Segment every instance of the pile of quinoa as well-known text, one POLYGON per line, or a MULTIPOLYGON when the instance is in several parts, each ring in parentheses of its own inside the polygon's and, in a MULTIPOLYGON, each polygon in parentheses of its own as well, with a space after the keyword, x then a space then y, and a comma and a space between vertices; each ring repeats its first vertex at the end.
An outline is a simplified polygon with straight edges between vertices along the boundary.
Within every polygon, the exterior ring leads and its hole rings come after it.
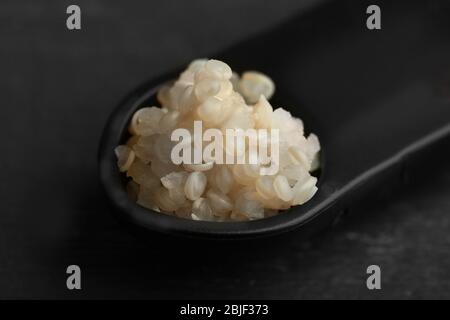
POLYGON ((313 134, 305 135, 302 121, 282 108, 273 108, 269 101, 275 90, 274 82, 266 75, 254 71, 244 72, 240 78, 226 63, 216 60, 194 60, 173 84, 164 86, 158 91, 157 98, 162 107, 153 106, 140 109, 132 117, 129 127, 131 136, 126 143, 115 148, 119 168, 129 179, 126 187, 131 199, 146 208, 166 214, 188 219, 211 221, 242 221, 260 219, 278 214, 292 206, 303 204, 312 198, 317 190, 317 178, 310 174, 320 166, 318 159, 320 148, 319 138, 313 134), (260 164, 220 164, 212 162, 174 165, 170 156, 174 143, 170 137, 173 130, 177 128, 192 130, 195 120, 201 120, 205 128, 216 128, 222 131, 233 128, 248 129, 279 129, 279 171, 273 175, 260 175, 260 164))

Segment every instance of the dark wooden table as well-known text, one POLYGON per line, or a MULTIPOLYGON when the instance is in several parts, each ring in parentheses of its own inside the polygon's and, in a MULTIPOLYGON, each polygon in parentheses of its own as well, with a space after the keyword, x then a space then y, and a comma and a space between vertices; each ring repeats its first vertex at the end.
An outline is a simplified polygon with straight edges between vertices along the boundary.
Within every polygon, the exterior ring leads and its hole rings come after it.
POLYGON ((75 2, 82 8, 82 31, 68 31, 65 26, 67 2, 5 1, 0 2, 0 81, 1 103, 0 112, 2 141, 0 163, 0 298, 333 298, 450 298, 450 169, 432 173, 432 179, 407 189, 391 202, 374 204, 350 217, 334 229, 305 241, 294 233, 271 239, 242 244, 230 243, 187 242, 156 236, 149 243, 145 243, 126 232, 109 214, 110 208, 99 186, 96 168, 97 145, 103 126, 110 111, 127 92, 143 81, 197 57, 206 56, 239 40, 272 26, 299 9, 303 10, 318 1, 274 1, 271 5, 254 0, 239 1, 239 5, 225 2, 197 1, 138 1, 119 4, 108 1, 80 1, 75 2), (380 265, 382 272, 382 291, 369 291, 366 287, 366 267, 372 264, 380 265), (82 291, 66 290, 66 266, 76 264, 82 268, 82 291))

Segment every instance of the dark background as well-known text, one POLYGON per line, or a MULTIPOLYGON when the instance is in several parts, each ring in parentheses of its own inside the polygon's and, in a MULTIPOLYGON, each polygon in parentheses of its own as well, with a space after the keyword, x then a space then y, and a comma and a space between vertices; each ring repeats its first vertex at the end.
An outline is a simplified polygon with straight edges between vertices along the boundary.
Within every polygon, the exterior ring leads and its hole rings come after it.
MULTIPOLYGON (((98 183, 96 155, 101 132, 108 115, 122 97, 142 82, 198 57, 203 57, 225 48, 233 43, 272 27, 300 10, 306 10, 324 1, 275 1, 268 3, 255 0, 239 1, 129 1, 125 2, 99 1, 75 1, 82 9, 82 31, 68 31, 65 26, 67 1, 1 1, 0 6, 0 79, 2 132, 0 184, 0 298, 356 298, 450 298, 450 167, 432 171, 429 179, 405 189, 391 202, 371 203, 333 229, 306 240, 295 232, 272 239, 245 243, 188 242, 157 236, 146 243, 130 234, 110 216, 110 207, 98 183), (82 268, 82 291, 66 290, 66 266, 76 264, 82 268), (373 263, 382 268, 382 291, 369 291, 366 287, 366 268, 373 263)), ((423 170, 432 168, 431 162, 423 170)))

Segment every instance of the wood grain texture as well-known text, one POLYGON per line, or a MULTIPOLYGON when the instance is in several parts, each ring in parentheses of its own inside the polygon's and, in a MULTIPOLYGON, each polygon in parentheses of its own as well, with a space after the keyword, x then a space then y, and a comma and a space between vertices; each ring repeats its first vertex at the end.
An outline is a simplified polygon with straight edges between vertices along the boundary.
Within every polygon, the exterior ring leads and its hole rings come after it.
POLYGON ((109 112, 126 93, 143 81, 197 57, 202 57, 276 24, 297 10, 307 8, 313 1, 300 2, 285 0, 267 5, 255 0, 210 4, 210 1, 138 1, 121 5, 107 1, 76 1, 82 9, 82 31, 72 32, 65 28, 65 9, 69 2, 1 1, 0 6, 0 89, 2 100, 0 111, 2 142, 0 181, 0 298, 288 298, 450 298, 450 171, 448 167, 433 176, 432 180, 405 190, 394 202, 373 205, 355 214, 333 230, 306 240, 293 233, 268 240, 244 243, 189 242, 157 236, 147 244, 126 232, 109 214, 110 208, 98 184, 96 168, 96 156, 98 140, 109 112), (377 263, 382 269, 382 291, 370 292, 365 287, 366 266, 377 263), (82 269, 82 291, 67 291, 65 268, 70 264, 78 264, 82 269))

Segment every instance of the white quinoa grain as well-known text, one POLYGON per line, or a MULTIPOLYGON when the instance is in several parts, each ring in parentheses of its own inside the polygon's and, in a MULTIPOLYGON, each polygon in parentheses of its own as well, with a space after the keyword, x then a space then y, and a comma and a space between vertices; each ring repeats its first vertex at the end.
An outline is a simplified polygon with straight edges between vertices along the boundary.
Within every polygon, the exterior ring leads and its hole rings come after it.
POLYGON ((129 147, 125 145, 120 145, 115 148, 115 153, 117 158, 117 162, 119 169, 121 172, 125 172, 129 169, 133 162, 135 158, 135 154, 133 150, 129 147))
POLYGON ((274 180, 273 185, 276 195, 282 200, 287 202, 292 200, 293 196, 293 192, 286 177, 282 175, 278 175, 274 180))
POLYGON ((184 189, 187 198, 191 200, 195 200, 199 199, 205 190, 207 182, 207 179, 204 173, 196 171, 197 172, 193 172, 188 176, 184 189))
POLYGON ((233 176, 230 170, 227 166, 221 165, 215 174, 215 182, 220 191, 225 194, 229 193, 233 185, 234 181, 233 176))
POLYGON ((131 121, 130 130, 132 134, 139 135, 150 135, 158 132, 159 122, 164 114, 161 108, 153 107, 143 108, 138 110, 133 116, 131 121))
POLYGON ((275 86, 272 80, 261 72, 250 71, 243 74, 239 84, 239 89, 246 101, 252 104, 257 102, 262 94, 264 96, 268 99, 272 96, 275 90, 275 86))
POLYGON ((192 211, 192 218, 195 220, 201 220, 210 221, 214 219, 212 209, 207 199, 203 198, 198 198, 193 202, 192 211))

